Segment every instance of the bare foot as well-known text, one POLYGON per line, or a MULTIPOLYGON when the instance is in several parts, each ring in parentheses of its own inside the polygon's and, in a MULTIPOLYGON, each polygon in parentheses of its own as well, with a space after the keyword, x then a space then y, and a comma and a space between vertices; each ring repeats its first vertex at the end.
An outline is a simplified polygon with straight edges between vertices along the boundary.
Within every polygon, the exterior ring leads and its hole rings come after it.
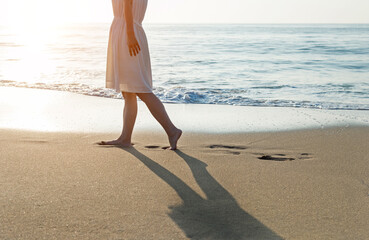
POLYGON ((171 136, 169 136, 170 150, 176 150, 177 148, 177 143, 182 134, 182 130, 178 129, 177 129, 175 133, 171 136))
POLYGON ((130 142, 128 143, 118 139, 117 140, 109 141, 102 141, 97 144, 102 145, 110 145, 115 146, 126 147, 130 147, 133 145, 130 142))

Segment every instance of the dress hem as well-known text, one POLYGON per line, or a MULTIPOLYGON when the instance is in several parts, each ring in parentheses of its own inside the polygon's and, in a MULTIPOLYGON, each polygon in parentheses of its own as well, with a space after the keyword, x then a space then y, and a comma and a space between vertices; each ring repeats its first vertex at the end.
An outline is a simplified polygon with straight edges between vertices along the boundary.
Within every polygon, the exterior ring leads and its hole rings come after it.
POLYGON ((107 82, 106 84, 106 88, 108 88, 116 90, 118 92, 138 93, 152 93, 152 90, 150 89, 144 88, 140 88, 128 87, 127 84, 119 84, 119 87, 116 87, 114 83, 110 82, 111 83, 107 82))

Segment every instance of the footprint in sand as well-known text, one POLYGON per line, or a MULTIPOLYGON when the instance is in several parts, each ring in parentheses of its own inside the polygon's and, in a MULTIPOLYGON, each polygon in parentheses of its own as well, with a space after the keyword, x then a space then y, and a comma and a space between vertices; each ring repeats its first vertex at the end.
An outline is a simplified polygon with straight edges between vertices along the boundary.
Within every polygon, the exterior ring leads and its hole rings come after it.
POLYGON ((233 151, 236 150, 243 150, 247 149, 247 148, 243 146, 225 145, 216 144, 212 145, 206 146, 211 149, 215 149, 220 150, 225 153, 235 155, 239 155, 242 153, 239 151, 233 151))
POLYGON ((41 144, 45 143, 49 143, 48 142, 47 140, 36 140, 28 139, 26 140, 22 140, 23 142, 32 143, 38 144, 39 143, 43 143, 41 144))
POLYGON ((159 147, 161 146, 153 145, 148 145, 144 147, 147 149, 152 149, 150 150, 156 149, 154 150, 159 149, 165 150, 171 148, 169 146, 159 147))
POLYGON ((208 147, 212 149, 223 149, 221 148, 226 149, 233 149, 240 150, 244 150, 247 148, 243 146, 239 146, 223 145, 209 145, 208 147))
POLYGON ((257 158, 261 160, 282 161, 292 161, 297 159, 302 160, 304 160, 311 159, 310 155, 312 154, 306 153, 297 154, 297 157, 292 157, 288 156, 285 154, 274 154, 268 155, 260 153, 256 153, 256 155, 263 155, 257 158))
POLYGON ((302 153, 298 155, 297 158, 297 159, 301 160, 305 160, 312 159, 312 155, 311 157, 312 154, 306 153, 302 153))

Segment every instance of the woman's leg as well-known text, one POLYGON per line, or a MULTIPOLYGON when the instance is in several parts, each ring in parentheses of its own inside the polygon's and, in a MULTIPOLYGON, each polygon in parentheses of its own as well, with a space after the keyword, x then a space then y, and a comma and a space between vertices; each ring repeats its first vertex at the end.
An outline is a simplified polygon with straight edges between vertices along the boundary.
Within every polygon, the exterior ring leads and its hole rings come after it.
POLYGON ((117 140, 109 141, 103 141, 102 140, 101 145, 117 145, 125 147, 131 146, 131 138, 137 114, 137 98, 135 93, 132 93, 122 92, 122 94, 124 98, 125 103, 123 113, 123 128, 122 132, 120 136, 117 140))
POLYGON ((149 109, 151 113, 155 118, 161 125, 167 133, 170 144, 172 150, 175 150, 177 147, 177 142, 180 137, 181 137, 182 131, 174 126, 166 112, 165 108, 161 101, 152 93, 137 93, 137 96, 146 104, 149 109))

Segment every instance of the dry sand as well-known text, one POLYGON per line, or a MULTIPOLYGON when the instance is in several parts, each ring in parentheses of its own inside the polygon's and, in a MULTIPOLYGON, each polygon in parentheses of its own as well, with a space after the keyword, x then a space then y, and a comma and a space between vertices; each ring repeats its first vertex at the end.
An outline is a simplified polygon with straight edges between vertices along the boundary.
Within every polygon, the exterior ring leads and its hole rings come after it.
POLYGON ((0 239, 247 239, 369 239, 369 127, 341 127, 335 128, 267 133, 215 134, 184 133, 177 152, 161 149, 168 145, 164 133, 139 132, 134 134, 135 147, 126 149, 95 145, 96 141, 114 139, 115 134, 59 133, 32 132, 0 129, 0 239))

